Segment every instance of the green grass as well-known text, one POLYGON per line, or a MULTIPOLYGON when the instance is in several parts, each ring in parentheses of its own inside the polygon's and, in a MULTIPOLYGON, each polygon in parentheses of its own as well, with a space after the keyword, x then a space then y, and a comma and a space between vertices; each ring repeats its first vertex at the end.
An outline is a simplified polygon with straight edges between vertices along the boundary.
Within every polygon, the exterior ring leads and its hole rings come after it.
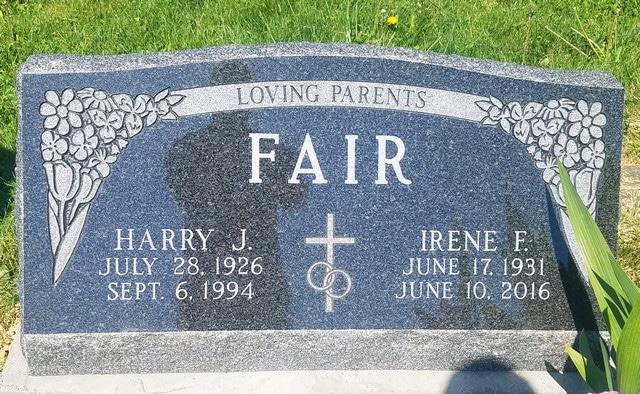
MULTIPOLYGON (((640 125, 640 96, 640 0, 605 1, 525 0, 508 1, 488 0, 400 0, 396 1, 378 0, 152 0, 142 1, 120 0, 0 0, 0 211, 3 215, 0 221, 0 333, 5 333, 16 317, 16 303, 17 254, 11 199, 15 182, 13 172, 17 124, 15 78, 17 68, 32 53, 50 53, 111 54, 176 50, 230 44, 253 44, 285 41, 344 42, 397 46, 553 68, 610 70, 626 87, 626 116, 629 126, 625 136, 625 162, 640 163, 640 125), (390 15, 398 16, 396 27, 389 26, 385 19, 390 15)), ((627 251, 623 245, 621 255, 627 251)))
POLYGON ((618 252, 621 263, 625 270, 636 283, 640 283, 640 198, 631 207, 622 213, 619 224, 619 248, 618 252))
POLYGON ((631 109, 627 109, 628 114, 625 125, 623 157, 623 161, 628 164, 640 165, 640 111, 632 111, 631 109))

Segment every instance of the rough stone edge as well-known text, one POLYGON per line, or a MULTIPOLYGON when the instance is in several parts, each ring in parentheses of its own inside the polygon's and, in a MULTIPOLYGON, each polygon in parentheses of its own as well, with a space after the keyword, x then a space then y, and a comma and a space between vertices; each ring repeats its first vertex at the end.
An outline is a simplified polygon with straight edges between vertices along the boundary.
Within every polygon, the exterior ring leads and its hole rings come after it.
POLYGON ((153 332, 100 333, 96 334, 22 334, 23 350, 29 363, 29 375, 38 375, 215 372, 297 370, 464 370, 468 362, 485 360, 484 370, 500 369, 515 370, 564 371, 570 364, 564 350, 564 343, 572 344, 577 336, 576 331, 509 330, 477 330, 472 335, 466 330, 290 330, 284 331, 267 330, 261 331, 153 332))
MULTIPOLYGON (((16 92, 18 100, 18 124, 16 139, 16 148, 15 167, 14 169, 16 182, 14 200, 14 222, 16 230, 16 236, 18 244, 18 257, 19 269, 17 287, 18 295, 20 300, 24 300, 24 274, 23 270, 24 264, 24 206, 23 202, 24 188, 23 175, 24 163, 23 146, 22 142, 24 137, 23 132, 22 89, 22 79, 19 72, 16 81, 16 92)), ((20 316, 24 318, 24 302, 20 302, 20 316)), ((21 349, 25 349, 22 343, 22 337, 20 336, 21 349)), ((18 330, 21 332, 23 325, 21 324, 18 330)))
POLYGON ((24 393, 63 392, 83 394, 89 392, 101 393, 134 392, 138 393, 183 391, 196 392, 238 392, 268 394, 345 392, 369 394, 375 393, 386 394, 392 392, 439 393, 466 392, 553 393, 586 393, 590 391, 577 372, 517 371, 477 372, 471 371, 362 370, 356 371, 270 371, 223 373, 128 374, 74 375, 31 376, 27 374, 27 363, 16 344, 21 333, 17 332, 6 365, 0 376, 0 393, 24 393))
POLYGON ((548 69, 456 55, 447 55, 399 47, 388 47, 339 43, 320 43, 294 42, 259 45, 233 45, 167 52, 118 55, 55 55, 39 54, 30 56, 18 71, 18 78, 24 74, 38 74, 81 73, 140 69, 217 61, 231 59, 265 57, 322 56, 376 58, 421 63, 503 77, 559 84, 578 86, 623 89, 621 85, 609 71, 597 71, 548 69))

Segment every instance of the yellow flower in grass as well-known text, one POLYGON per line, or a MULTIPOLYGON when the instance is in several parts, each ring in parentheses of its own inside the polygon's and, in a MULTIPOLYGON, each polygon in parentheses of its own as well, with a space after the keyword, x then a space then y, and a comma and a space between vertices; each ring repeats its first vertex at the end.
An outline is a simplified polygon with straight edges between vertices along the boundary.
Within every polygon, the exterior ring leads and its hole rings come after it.
POLYGON ((397 25, 398 21, 398 17, 393 15, 388 17, 387 18, 387 22, 390 26, 394 27, 397 25))

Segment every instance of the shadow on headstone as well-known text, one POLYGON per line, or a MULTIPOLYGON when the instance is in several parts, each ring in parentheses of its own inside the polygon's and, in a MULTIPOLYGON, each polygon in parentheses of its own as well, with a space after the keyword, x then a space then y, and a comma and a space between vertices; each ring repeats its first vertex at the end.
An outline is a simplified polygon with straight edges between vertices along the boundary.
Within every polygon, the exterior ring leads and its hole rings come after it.
POLYGON ((514 372, 508 364, 495 357, 486 357, 470 361, 464 364, 449 382, 445 392, 447 394, 472 393, 496 393, 523 394, 534 393, 533 390, 526 381, 514 372))
POLYGON ((0 214, 3 218, 7 213, 11 198, 11 184, 15 183, 15 176, 16 152, 8 150, 4 147, 0 147, 0 214))
MULTIPOLYGON (((275 151, 277 161, 261 160, 261 183, 248 183, 251 176, 251 140, 249 134, 257 131, 250 128, 248 110, 215 114, 210 125, 178 140, 170 147, 166 157, 168 180, 172 193, 184 211, 186 229, 201 229, 205 235, 212 229, 207 250, 197 250, 185 258, 197 258, 201 275, 187 275, 185 289, 190 294, 208 294, 208 299, 186 299, 180 302, 178 327, 188 330, 245 330, 289 328, 290 291, 279 258, 277 219, 277 208, 294 208, 302 205, 306 195, 306 186, 288 184, 287 177, 295 165, 295 155, 282 144, 269 146, 264 141, 262 151, 275 151)), ((212 74, 212 84, 219 85, 251 82, 252 78, 246 63, 234 60, 217 63, 212 74)), ((188 270, 188 261, 183 267, 188 270)))

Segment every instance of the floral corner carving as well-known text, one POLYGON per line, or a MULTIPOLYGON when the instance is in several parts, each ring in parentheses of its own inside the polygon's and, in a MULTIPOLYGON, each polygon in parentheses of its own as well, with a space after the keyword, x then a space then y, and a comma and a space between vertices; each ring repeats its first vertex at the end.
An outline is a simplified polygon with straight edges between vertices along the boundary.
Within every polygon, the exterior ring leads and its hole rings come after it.
POLYGON ((178 120, 174 107, 183 100, 184 96, 173 94, 167 88, 154 96, 143 94, 133 97, 126 94, 109 95, 104 91, 89 87, 76 91, 67 88, 60 94, 55 91, 47 91, 38 111, 44 117, 40 148, 48 187, 48 207, 49 231, 54 262, 53 283, 57 283, 68 264, 82 232, 91 201, 95 198, 102 183, 110 174, 112 167, 133 137, 159 120, 178 120))
POLYGON ((477 101, 476 105, 485 113, 480 123, 489 126, 498 126, 505 132, 511 135, 526 146, 527 151, 534 161, 535 166, 542 171, 542 178, 549 187, 556 201, 560 206, 565 207, 556 160, 559 159, 567 169, 571 178, 592 215, 595 214, 597 183, 606 159, 605 146, 602 138, 607 119, 603 112, 602 103, 596 102, 589 104, 583 100, 575 101, 567 98, 553 99, 544 104, 533 102, 523 105, 517 102, 504 103, 491 95, 488 99, 477 101))

